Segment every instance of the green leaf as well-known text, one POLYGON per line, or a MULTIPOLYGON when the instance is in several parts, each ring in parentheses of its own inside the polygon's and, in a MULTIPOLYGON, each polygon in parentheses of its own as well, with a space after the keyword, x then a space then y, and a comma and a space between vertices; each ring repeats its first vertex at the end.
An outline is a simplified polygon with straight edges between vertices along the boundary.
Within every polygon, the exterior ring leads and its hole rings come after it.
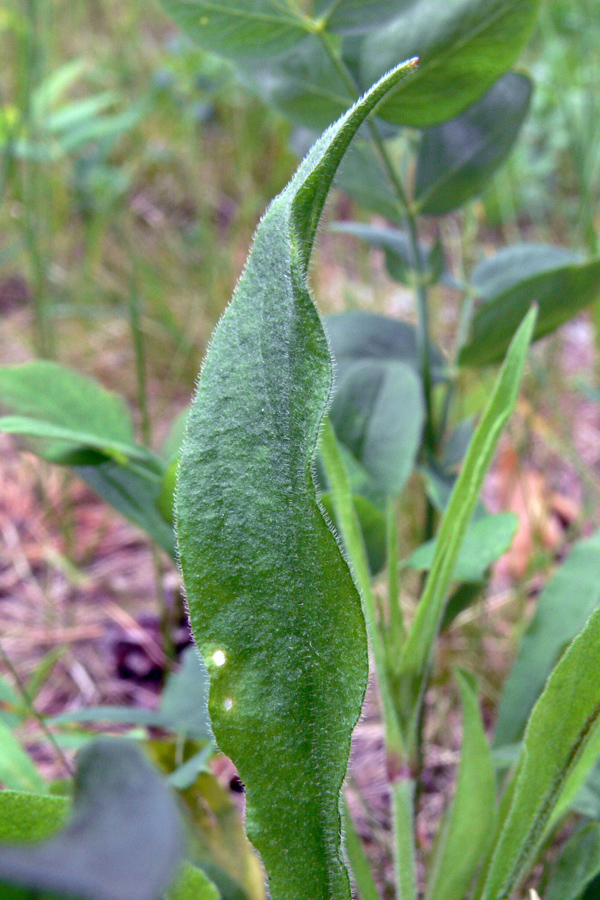
MULTIPOLYGON (((210 772, 202 772, 193 784, 179 792, 178 796, 184 805, 189 826, 188 843, 190 860, 197 866, 214 882, 224 900, 265 900, 265 884, 264 873, 257 856, 246 836, 240 814, 229 790, 223 787, 210 772)), ((168 749, 170 756, 169 762, 171 770, 176 750, 172 744, 168 749)))
POLYGON ((417 158, 415 194, 415 208, 418 213, 439 216, 455 210, 483 190, 491 176, 504 160, 512 148, 528 110, 533 87, 530 79, 525 75, 509 72, 498 80, 490 90, 472 106, 456 118, 427 130, 422 135, 417 158))
MULTIPOLYGON (((340 385, 352 367, 365 361, 380 360, 388 360, 405 363, 411 366, 415 372, 419 371, 416 328, 408 323, 385 316, 361 311, 352 311, 326 316, 324 322, 335 362, 336 383, 340 385)), ((430 356, 434 381, 445 380, 446 363, 441 353, 435 346, 430 345, 430 356)))
POLYGON ((291 3, 281 3, 276 0, 198 0, 162 0, 162 6, 178 25, 202 48, 234 59, 249 57, 263 58, 290 50, 311 28, 311 20, 291 3))
POLYGON ((189 646, 184 652, 179 670, 168 676, 158 709, 154 710, 116 706, 98 706, 75 710, 52 717, 51 723, 63 725, 74 722, 108 722, 160 728, 177 734, 186 739, 210 740, 212 736, 209 724, 207 706, 208 678, 205 666, 199 657, 196 648, 189 646))
MULTIPOLYGON (((354 494, 352 499, 361 530, 370 570, 372 576, 379 574, 386 564, 386 522, 384 513, 366 498, 358 494, 354 494)), ((335 524, 339 532, 341 530, 335 514, 333 499, 328 491, 320 496, 320 501, 326 513, 335 524)))
POLYGON ((372 142, 357 138, 352 144, 341 163, 335 179, 335 186, 344 191, 368 211, 378 214, 391 221, 402 222, 402 214, 391 190, 389 180, 375 150, 372 142))
POLYGON ((404 4, 405 0, 319 0, 315 6, 315 16, 324 19, 327 30, 336 34, 362 34, 376 27, 380 27, 395 17, 398 11, 404 4))
POLYGON ((591 537, 578 542, 538 598, 534 615, 522 638, 517 658, 502 693, 494 738, 494 747, 516 743, 522 738, 528 718, 553 668, 568 645, 583 627, 600 602, 600 531, 591 537))
POLYGON ((140 468, 134 472, 109 460, 93 465, 74 465, 74 470, 95 492, 124 516, 141 528, 174 559, 175 555, 175 538, 172 524, 167 521, 159 509, 162 486, 161 481, 151 471, 140 468))
MULTIPOLYGON (((353 235, 384 251, 387 271, 391 278, 401 283, 409 284, 416 268, 416 258, 408 233, 399 229, 380 227, 367 224, 348 222, 341 222, 332 224, 331 229, 338 233, 353 235)), ((430 248, 420 243, 419 248, 419 259, 422 272, 430 274, 430 248)))
POLYGON ((85 900, 154 900, 170 885, 182 858, 182 830, 176 805, 168 790, 152 766, 129 741, 100 739, 81 752, 76 776, 72 818, 62 831, 40 844, 22 847, 0 846, 0 882, 85 900))
POLYGON ((560 248, 534 244, 514 246, 501 251, 492 258, 480 264, 473 272, 473 288, 483 302, 472 319, 469 341, 460 353, 460 364, 477 366, 494 363, 501 359, 524 313, 534 301, 539 305, 539 314, 534 339, 540 338, 554 330, 600 296, 600 258, 585 263, 579 255, 560 248))
MULTIPOLYGON (((512 513, 502 513, 497 515, 485 515, 470 523, 459 552, 453 576, 453 580, 473 583, 482 581, 489 567, 508 550, 518 527, 518 517, 512 513)), ((437 540, 433 539, 419 546, 403 564, 408 567, 420 570, 427 570, 431 569, 436 549, 437 540)))
POLYGON ((403 65, 384 78, 317 142, 286 189, 269 207, 256 233, 254 244, 232 302, 214 334, 194 401, 181 460, 177 497, 178 543, 193 630, 211 674, 209 708, 217 743, 233 760, 247 789, 247 824, 249 836, 263 856, 273 900, 349 900, 351 887, 341 858, 339 797, 348 757, 351 732, 361 709, 368 670, 366 635, 359 597, 338 544, 318 507, 312 471, 318 436, 332 385, 332 368, 327 340, 306 284, 310 253, 325 200, 337 166, 355 131, 384 95, 411 69, 403 65))
POLYGON ((469 887, 477 869, 488 850, 493 836, 493 825, 495 816, 496 786, 495 768, 483 725, 475 688, 470 677, 465 673, 458 672, 463 712, 463 744, 455 797, 444 818, 434 856, 425 900, 460 900, 467 895, 469 887))
POLYGON ((371 872, 370 864, 362 845, 361 839, 355 828, 347 806, 344 802, 343 810, 345 841, 346 850, 350 864, 354 881, 358 889, 361 900, 380 900, 379 893, 371 872))
POLYGON ((576 831, 569 840, 561 852, 554 871, 544 895, 545 900, 576 900, 580 897, 590 881, 600 873, 600 825, 596 822, 591 822, 576 831))
POLYGON ((426 585, 401 654, 398 670, 398 681, 408 743, 412 747, 415 739, 420 703, 423 693, 433 645, 442 621, 448 589, 453 577, 461 546, 476 506, 485 476, 492 462, 501 433, 514 408, 537 312, 534 307, 526 316, 510 347, 505 361, 474 435, 438 530, 436 550, 426 585))
POLYGON ((90 450, 95 451, 102 457, 106 457, 123 466, 127 465, 129 461, 145 464, 152 470, 158 468, 153 455, 143 447, 132 444, 125 444, 79 429, 67 427, 25 416, 12 415, 0 417, 0 431, 41 440, 57 448, 50 451, 46 449, 42 455, 53 462, 70 462, 74 455, 78 458, 80 453, 90 450), (62 441, 64 449, 58 449, 62 441))
POLYGON ((0 841, 4 843, 22 843, 40 841, 53 835, 63 824, 69 812, 70 802, 66 797, 44 794, 26 793, 3 789, 0 793, 0 841))
POLYGON ((394 496, 400 493, 414 466, 420 444, 424 418, 424 405, 421 383, 413 369, 405 363, 388 360, 367 360, 352 367, 338 385, 329 413, 338 440, 345 445, 364 468, 378 487, 388 495, 394 496))
POLYGON ((40 793, 45 793, 46 785, 30 757, 7 724, 0 718, 0 782, 10 789, 17 791, 30 791, 40 793))
POLYGON ((353 99, 346 84, 320 41, 313 35, 309 35, 299 42, 290 52, 272 59, 261 60, 260 67, 252 60, 237 66, 243 84, 252 90, 271 106, 276 108, 292 124, 320 132, 334 121, 352 105, 353 99))
POLYGON ((166 896, 167 900, 220 900, 220 895, 216 887, 206 876, 203 872, 191 864, 186 862, 173 887, 167 892, 166 896))
POLYGON ((502 900, 512 895, 534 860, 550 820, 582 758, 586 756, 590 769, 600 748, 598 721, 600 716, 600 611, 596 610, 584 630, 569 647, 553 672, 530 717, 517 769, 508 793, 510 802, 504 805, 504 814, 483 884, 480 900, 502 900))
MULTIPOLYGON (((0 406, 4 411, 73 432, 85 432, 104 445, 115 445, 131 447, 134 443, 133 425, 129 411, 123 399, 117 395, 104 389, 93 380, 78 374, 54 362, 34 361, 20 365, 0 367, 0 406)), ((72 437, 55 440, 50 433, 45 440, 36 444, 36 452, 44 458, 53 461, 64 456, 69 450, 76 451, 81 450, 81 441, 72 437)))
POLYGON ((440 123, 456 116, 488 90, 500 76, 512 66, 531 33, 539 6, 539 0, 459 0, 441 5, 438 0, 416 0, 406 6, 394 21, 365 38, 362 54, 362 81, 368 84, 401 59, 419 57, 420 62, 416 77, 405 83, 395 95, 384 103, 378 114, 396 124, 424 127, 440 123))

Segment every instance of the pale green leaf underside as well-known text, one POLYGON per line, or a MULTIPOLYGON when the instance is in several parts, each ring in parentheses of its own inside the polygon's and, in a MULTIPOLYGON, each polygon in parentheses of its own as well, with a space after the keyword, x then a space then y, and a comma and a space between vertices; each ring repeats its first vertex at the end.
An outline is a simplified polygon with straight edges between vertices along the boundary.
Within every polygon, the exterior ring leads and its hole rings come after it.
POLYGON ((247 790, 247 828, 266 865, 273 900, 350 900, 350 887, 341 854, 339 795, 347 763, 351 732, 361 709, 367 674, 366 634, 359 597, 338 545, 319 509, 311 469, 320 427, 332 388, 332 368, 326 336, 307 288, 306 273, 317 224, 337 166, 357 128, 377 103, 410 69, 401 66, 386 76, 317 142, 284 192, 272 202, 256 233, 253 249, 231 304, 215 332, 192 409, 181 462, 177 501, 179 548, 193 629, 211 674, 210 711, 217 743, 235 761, 247 790))

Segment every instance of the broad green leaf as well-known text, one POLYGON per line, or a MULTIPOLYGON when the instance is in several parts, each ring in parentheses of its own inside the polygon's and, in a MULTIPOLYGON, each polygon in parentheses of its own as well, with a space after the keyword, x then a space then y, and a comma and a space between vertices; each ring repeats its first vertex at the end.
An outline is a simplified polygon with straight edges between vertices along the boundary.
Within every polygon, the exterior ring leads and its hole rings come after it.
POLYGON ((367 210, 380 215, 391 221, 400 222, 404 217, 391 190, 389 180, 383 168, 372 143, 358 137, 350 147, 338 169, 334 185, 348 194, 367 210))
POLYGON ((600 531, 591 537, 578 542, 539 596, 533 617, 521 641, 517 658, 502 693, 494 737, 494 747, 501 747, 506 744, 514 744, 521 740, 529 715, 549 676, 564 650, 583 627, 600 602, 600 531))
POLYGON ((569 840, 561 852, 552 876, 544 893, 545 900, 576 900, 580 897, 587 886, 600 872, 600 825, 596 822, 591 822, 576 831, 569 840))
POLYGON ((277 0, 162 0, 162 6, 178 25, 202 48, 235 59, 249 57, 263 58, 290 50, 311 28, 311 20, 302 14, 299 7, 292 3, 282 3, 277 0))
MULTIPOLYGON (((484 515, 471 523, 466 532, 457 559, 453 576, 453 580, 473 583, 482 581, 489 567, 504 553, 508 550, 518 527, 518 517, 512 513, 502 513, 497 515, 484 515)), ((419 546, 403 564, 408 567, 420 570, 430 570, 435 556, 437 540, 433 539, 419 546)))
POLYGON ((67 797, 4 790, 0 792, 0 842, 5 843, 22 843, 40 841, 53 835, 65 822, 70 808, 70 802, 67 797))
POLYGON ((314 16, 324 20, 327 30, 337 34, 361 34, 376 27, 380 27, 397 15, 398 9, 406 5, 406 0, 318 0, 315 6, 314 16))
MULTIPOLYGON (((335 361, 336 383, 340 384, 354 365, 370 360, 389 360, 406 363, 419 372, 416 329, 407 323, 386 316, 360 311, 352 311, 326 316, 324 322, 327 334, 335 361)), ((430 345, 430 356, 434 381, 444 380, 446 364, 441 352, 434 346, 430 345)))
POLYGON ((338 384, 329 413, 338 440, 345 445, 364 468, 378 487, 388 495, 394 496, 400 493, 414 466, 420 444, 424 418, 424 404, 421 383, 411 366, 405 363, 388 360, 367 360, 354 366, 338 384))
POLYGON ((203 872, 191 864, 186 862, 173 887, 167 892, 166 896, 167 900, 219 900, 220 895, 216 887, 206 876, 203 872))
POLYGON ((44 793, 46 789, 46 784, 36 768, 32 760, 8 725, 0 719, 0 783, 11 790, 44 793))
POLYGON ((170 884, 182 860, 182 830, 176 804, 156 771, 129 741, 100 739, 81 752, 76 776, 72 817, 63 830, 41 843, 28 846, 0 846, 0 883, 87 900, 155 900, 170 884))
MULTIPOLYGON (((116 394, 106 390, 91 379, 80 375, 54 362, 34 361, 20 365, 0 367, 0 407, 3 411, 76 432, 84 431, 105 443, 130 446, 134 444, 133 426, 130 413, 123 399, 116 394)), ((53 440, 51 435, 43 443, 36 445, 36 453, 51 461, 65 454, 69 448, 64 439, 53 440)), ((76 439, 69 449, 80 450, 82 445, 76 439)))
POLYGON ((438 530, 436 550, 427 582, 399 660, 398 679, 401 706, 407 733, 407 742, 411 747, 415 739, 420 701, 422 697, 434 641, 442 621, 447 595, 463 540, 477 504, 484 479, 492 462, 501 433, 515 405, 536 315, 535 307, 527 315, 514 338, 474 435, 438 530))
POLYGON ((190 646, 185 650, 178 671, 168 676, 158 709, 154 710, 116 706, 97 706, 72 711, 54 716, 50 721, 55 724, 65 724, 75 722, 109 722, 161 728, 186 738, 198 740, 209 740, 211 736, 207 709, 208 679, 206 669, 195 648, 190 646))
POLYGON ((532 91, 532 82, 527 76, 510 72, 498 80, 491 89, 472 106, 456 118, 427 130, 423 133, 418 151, 415 190, 415 207, 417 212, 428 215, 442 215, 458 208, 483 190, 492 174, 504 160, 512 148, 528 110, 532 91))
POLYGON ((494 764, 481 718, 476 691, 471 679, 464 673, 458 673, 463 713, 463 743, 455 797, 443 821, 432 864, 431 872, 426 893, 426 900, 462 900, 466 895, 477 869, 488 850, 492 839, 496 800, 496 780, 494 764))
POLYGON ((412 67, 406 64, 388 74, 316 143, 285 190, 271 203, 256 233, 253 247, 232 302, 214 334, 193 404, 180 465, 177 499, 178 543, 193 630, 211 675, 209 709, 218 746, 233 759, 247 788, 247 832, 264 859, 273 900, 350 900, 350 886, 341 855, 339 795, 347 763, 351 732, 361 709, 368 670, 365 627, 358 594, 341 551, 318 506, 312 472, 317 440, 332 386, 332 368, 327 340, 307 287, 307 270, 318 223, 337 165, 356 130, 381 99, 412 67))
POLYGON ((588 757, 590 769, 595 755, 600 751, 600 731, 598 724, 600 713, 600 610, 596 610, 583 631, 569 647, 554 670, 530 717, 516 773, 509 788, 510 803, 504 806, 504 814, 483 884, 480 900, 502 900, 512 895, 533 862, 550 820, 582 757, 588 757))
POLYGON ((472 320, 469 341, 460 353, 460 364, 478 366, 496 362, 501 359, 524 313, 534 301, 539 305, 539 314, 534 339, 540 338, 554 330, 600 296, 600 259, 585 262, 579 255, 560 248, 533 244, 529 245, 516 245, 501 251, 478 266, 473 273, 473 289, 483 301, 472 320))
POLYGON ((440 4, 439 0, 416 0, 406 5, 394 21, 366 37, 362 53, 362 82, 368 84, 402 59, 419 57, 420 63, 416 77, 402 86, 380 109, 379 114, 396 124, 424 127, 440 123, 456 116, 488 90, 500 76, 512 66, 531 33, 539 6, 539 0, 454 0, 450 3, 440 4))
POLYGON ((162 486, 161 480, 152 472, 146 469, 139 468, 135 471, 121 466, 109 460, 93 465, 74 465, 73 469, 96 493, 116 509, 121 514, 141 528, 174 559, 175 555, 175 538, 172 524, 167 521, 159 508, 162 486))
POLYGON ((289 52, 272 59, 262 60, 259 67, 254 59, 238 65, 242 83, 256 93, 271 106, 275 107, 294 125, 313 130, 320 131, 327 127, 350 107, 354 99, 347 86, 322 44, 315 35, 308 35, 289 52))

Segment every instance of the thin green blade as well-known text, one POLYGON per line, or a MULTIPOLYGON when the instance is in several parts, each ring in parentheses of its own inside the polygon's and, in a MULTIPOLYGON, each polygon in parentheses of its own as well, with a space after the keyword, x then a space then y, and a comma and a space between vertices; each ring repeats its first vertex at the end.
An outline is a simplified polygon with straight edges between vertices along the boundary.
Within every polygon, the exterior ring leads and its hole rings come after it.
POLYGON ((496 783, 494 764, 483 726, 475 689, 466 673, 458 672, 463 712, 463 746, 455 799, 446 816, 434 858, 426 897, 438 900, 461 900, 467 893, 471 882, 480 863, 492 840, 495 811, 496 783))
POLYGON ((600 611, 596 610, 586 627, 570 646, 553 672, 530 717, 516 775, 510 788, 510 806, 504 805, 504 816, 501 829, 495 844, 480 900, 502 900, 511 896, 534 860, 551 818, 562 801, 563 792, 568 791, 574 773, 581 779, 580 762, 586 758, 590 769, 599 750, 600 690, 600 611))
POLYGON ((318 222, 335 170, 354 133, 385 93, 413 68, 410 64, 394 69, 318 141, 282 194, 270 206, 257 231, 251 255, 230 306, 215 332, 192 409, 181 461, 177 501, 179 550, 193 629, 211 675, 209 709, 218 746, 234 760, 247 789, 247 832, 264 858, 273 900, 350 900, 350 886, 341 854, 339 794, 347 763, 351 731, 360 713, 367 677, 366 633, 359 598, 341 551, 319 508, 311 472, 320 428, 332 388, 332 368, 327 340, 306 284, 308 262, 318 222))
POLYGON ((485 476, 492 462, 500 436, 515 404, 529 345, 535 324, 537 310, 533 307, 523 321, 509 349, 506 359, 469 447, 460 475, 454 487, 437 535, 436 548, 429 576, 399 662, 398 681, 401 708, 405 723, 407 744, 411 747, 415 737, 420 698, 423 692, 433 645, 442 620, 449 587, 452 580, 462 544, 478 500, 485 476))

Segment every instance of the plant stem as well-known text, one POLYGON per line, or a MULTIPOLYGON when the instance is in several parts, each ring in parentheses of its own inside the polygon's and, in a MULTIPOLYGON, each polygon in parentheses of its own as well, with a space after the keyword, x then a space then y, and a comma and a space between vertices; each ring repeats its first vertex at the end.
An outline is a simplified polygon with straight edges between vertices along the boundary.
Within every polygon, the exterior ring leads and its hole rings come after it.
POLYGON ((390 780, 394 780, 407 764, 403 740, 392 694, 388 670, 385 645, 377 623, 375 599, 371 587, 371 577, 359 523, 355 511, 347 472, 339 450, 333 428, 329 420, 325 418, 320 448, 330 488, 336 518, 351 564, 353 576, 361 597, 382 700, 385 733, 387 768, 390 780))
POLYGON ((392 794, 394 825, 394 830, 396 838, 395 849, 395 873, 397 893, 397 900, 416 900, 417 896, 416 879, 416 857, 414 835, 414 799, 415 783, 410 777, 403 777, 392 783, 392 794))
MULTIPOLYGON (((417 336, 417 347, 419 366, 423 387, 426 415, 424 431, 425 446, 433 453, 436 448, 436 434, 433 417, 431 364, 429 350, 429 304, 426 286, 426 279, 419 245, 417 221, 401 180, 398 175, 380 133, 376 122, 370 119, 367 124, 382 164, 395 195, 399 211, 406 221, 416 275, 416 290, 418 319, 417 336)), ((320 32, 318 36, 330 60, 346 86, 353 100, 358 99, 360 92, 349 70, 332 46, 325 32, 320 32)))
POLYGON ((400 651, 405 632, 402 609, 400 601, 400 594, 398 576, 398 540, 395 503, 392 499, 388 498, 386 514, 386 523, 388 582, 389 620, 390 638, 390 649, 394 659, 400 651))
POLYGON ((42 714, 37 711, 26 687, 19 675, 10 658, 0 643, 0 656, 11 674, 23 699, 26 706, 37 721, 45 735, 55 750, 58 757, 68 773, 73 776, 73 770, 56 740, 54 736, 48 727, 42 714))

